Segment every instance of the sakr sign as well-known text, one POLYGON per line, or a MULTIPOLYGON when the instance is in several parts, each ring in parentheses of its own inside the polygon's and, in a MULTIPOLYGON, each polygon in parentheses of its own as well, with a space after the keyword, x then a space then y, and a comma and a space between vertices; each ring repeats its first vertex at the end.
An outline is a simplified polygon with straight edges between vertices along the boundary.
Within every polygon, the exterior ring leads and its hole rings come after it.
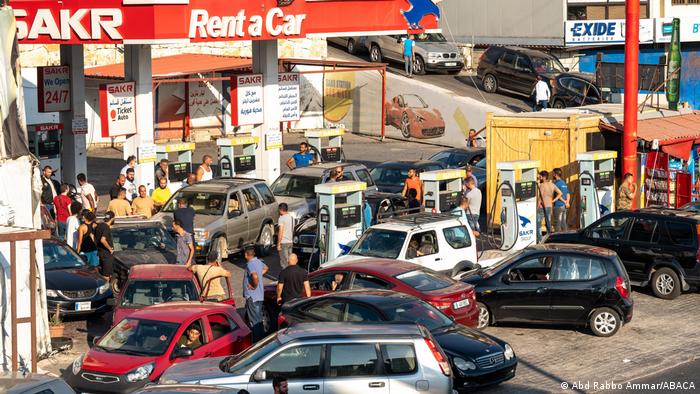
POLYGON ((70 85, 70 68, 67 66, 57 66, 37 67, 38 108, 39 112, 52 112, 69 111, 71 102, 70 85))
POLYGON ((102 137, 113 137, 123 135, 136 134, 136 122, 135 89, 135 82, 122 82, 124 83, 106 84, 100 85, 100 112, 102 131, 102 137))

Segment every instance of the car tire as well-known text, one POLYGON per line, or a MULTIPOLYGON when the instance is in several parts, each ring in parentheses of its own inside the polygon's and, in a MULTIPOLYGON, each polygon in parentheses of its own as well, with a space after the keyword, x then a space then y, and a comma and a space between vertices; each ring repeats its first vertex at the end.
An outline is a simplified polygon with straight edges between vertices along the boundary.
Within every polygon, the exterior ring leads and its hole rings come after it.
POLYGON ((497 79, 494 75, 490 74, 486 74, 483 79, 482 82, 483 87, 485 92, 492 93, 496 93, 498 89, 498 81, 497 79))
POLYGON ((120 294, 122 285, 121 280, 118 274, 117 275, 116 273, 111 276, 110 281, 110 287, 112 291, 115 296, 119 294, 120 294))
POLYGON ((403 112, 402 114, 400 127, 402 136, 406 139, 408 139, 411 137, 410 130, 410 122, 409 117, 407 112, 403 112))
POLYGON ((557 99, 558 100, 555 100, 552 106, 552 108, 557 109, 564 109, 566 108, 566 104, 561 100, 557 99))
POLYGON ((346 49, 348 53, 353 55, 356 54, 357 50, 356 44, 354 39, 351 38, 347 40, 346 49))
POLYGON ((271 254, 274 242, 274 231, 272 225, 266 223, 261 230, 256 244, 257 254, 258 256, 263 257, 269 256, 271 254))
POLYGON ((651 283, 652 291, 656 297, 663 299, 670 300, 677 298, 681 293, 681 282, 677 273, 672 269, 667 267, 663 267, 654 272, 651 283))
POLYGON ((277 316, 269 305, 264 305, 262 312, 262 322, 263 328, 265 335, 267 335, 277 331, 277 323, 276 316, 277 316))
POLYGON ((492 320, 488 307, 484 304, 480 302, 477 302, 477 307, 479 311, 479 315, 478 320, 477 329, 483 329, 487 327, 491 324, 492 320))
POLYGON ((589 326, 594 335, 601 337, 609 337, 614 335, 618 331, 622 324, 621 320, 617 312, 609 308, 604 307, 595 310, 591 315, 589 321, 589 326))
POLYGON ((425 64, 424 60, 420 55, 416 55, 415 57, 414 66, 414 73, 417 75, 425 75, 426 73, 425 64))
POLYGON ((212 244, 212 251, 216 251, 218 258, 219 262, 222 262, 223 260, 228 258, 228 250, 227 241, 224 236, 220 236, 215 238, 212 244))
POLYGON ((378 45, 374 44, 372 44, 370 48, 370 61, 374 63, 378 63, 382 61, 382 55, 381 50, 378 45))

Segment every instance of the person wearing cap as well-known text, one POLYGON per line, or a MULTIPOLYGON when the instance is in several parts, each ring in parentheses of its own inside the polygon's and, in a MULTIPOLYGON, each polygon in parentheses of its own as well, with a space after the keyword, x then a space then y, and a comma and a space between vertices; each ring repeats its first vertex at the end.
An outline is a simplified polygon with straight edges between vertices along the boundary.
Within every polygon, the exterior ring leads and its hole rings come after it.
POLYGON ((101 223, 97 224, 94 233, 94 237, 100 262, 100 269, 102 276, 109 280, 113 273, 113 261, 114 263, 113 254, 114 251, 111 230, 115 216, 114 212, 107 211, 101 223))

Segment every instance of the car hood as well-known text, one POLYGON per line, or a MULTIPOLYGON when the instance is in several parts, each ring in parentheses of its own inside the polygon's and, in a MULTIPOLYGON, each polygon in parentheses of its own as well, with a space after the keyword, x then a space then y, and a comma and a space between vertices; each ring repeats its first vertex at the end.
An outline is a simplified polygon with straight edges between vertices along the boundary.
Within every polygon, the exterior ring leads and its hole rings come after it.
POLYGON ((416 42, 416 47, 423 49, 428 52, 459 52, 455 45, 449 42, 416 42))
POLYGON ((88 268, 74 268, 70 269, 65 269, 47 270, 45 274, 46 286, 47 289, 63 291, 74 291, 92 289, 96 289, 104 284, 105 280, 94 271, 88 268))
POLYGON ((385 184, 377 183, 377 186, 380 192, 391 193, 393 194, 402 192, 403 188, 403 184, 385 184))
POLYGON ((221 370, 218 365, 227 357, 216 357, 214 358, 206 358, 190 361, 181 362, 172 366, 165 371, 161 377, 160 381, 171 383, 175 382, 180 383, 199 383, 200 381, 221 378, 223 378, 229 375, 221 370))
POLYGON ((335 265, 347 263, 369 258, 367 256, 351 255, 344 255, 339 257, 334 260, 326 262, 327 263, 322 264, 320 268, 324 268, 331 267, 335 265))
POLYGON ((116 259, 126 266, 131 266, 145 264, 174 264, 176 260, 176 251, 165 249, 161 250, 155 249, 146 249, 142 250, 132 250, 114 251, 114 258, 116 259))
POLYGON ((480 332, 455 323, 452 327, 431 331, 439 345, 449 354, 455 356, 468 357, 472 359, 485 355, 503 352, 504 350, 503 346, 488 336, 480 332))
POLYGON ((145 364, 156 361, 156 357, 146 356, 138 356, 115 353, 110 353, 92 349, 86 355, 83 361, 83 370, 97 372, 101 372, 117 374, 125 374, 145 364))
MULTIPOLYGON (((215 221, 222 217, 219 215, 208 215, 196 214, 194 217, 194 228, 204 228, 215 221)), ((173 215, 172 213, 168 213, 162 212, 153 217, 153 219, 161 221, 168 231, 172 231, 173 215)))
POLYGON ((571 230, 569 231, 558 232, 547 236, 543 242, 546 243, 576 243, 583 238, 583 230, 571 230))
POLYGON ((307 199, 298 197, 282 196, 275 196, 278 203, 285 203, 288 205, 288 209, 289 213, 293 215, 296 219, 300 219, 303 216, 311 212, 315 213, 316 207, 316 199, 307 199))

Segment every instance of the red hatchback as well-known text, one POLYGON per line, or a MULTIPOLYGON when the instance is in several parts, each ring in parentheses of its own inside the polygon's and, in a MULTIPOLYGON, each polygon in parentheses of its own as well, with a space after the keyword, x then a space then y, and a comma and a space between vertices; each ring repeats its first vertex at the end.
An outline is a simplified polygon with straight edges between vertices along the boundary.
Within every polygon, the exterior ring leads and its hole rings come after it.
POLYGON ((192 272, 183 265, 159 264, 134 265, 129 271, 128 278, 121 291, 116 298, 113 315, 113 325, 119 322, 124 318, 145 307, 166 302, 181 301, 199 301, 203 300, 220 302, 229 305, 236 306, 232 295, 229 278, 215 278, 211 279, 218 281, 224 292, 225 296, 214 299, 208 298, 202 291, 201 285, 192 272))
POLYGON ((128 393, 137 389, 150 382, 155 382, 166 369, 175 363, 208 357, 216 357, 236 354, 250 347, 250 330, 236 311, 235 307, 219 303, 199 302, 172 302, 147 307, 135 312, 115 325, 101 338, 96 338, 94 346, 85 354, 74 361, 71 373, 66 373, 66 380, 77 392, 128 393))
MULTIPOLYGON (((333 266, 308 274, 313 296, 325 294, 335 291, 363 289, 367 290, 384 289, 412 295, 434 306, 447 315, 453 317, 457 323, 470 327, 476 327, 478 323, 478 308, 476 304, 474 287, 418 265, 400 260, 387 259, 367 258, 333 266)), ((266 307, 263 315, 276 316, 279 312, 279 308, 276 304, 276 295, 274 285, 266 287, 265 298, 266 307)))

